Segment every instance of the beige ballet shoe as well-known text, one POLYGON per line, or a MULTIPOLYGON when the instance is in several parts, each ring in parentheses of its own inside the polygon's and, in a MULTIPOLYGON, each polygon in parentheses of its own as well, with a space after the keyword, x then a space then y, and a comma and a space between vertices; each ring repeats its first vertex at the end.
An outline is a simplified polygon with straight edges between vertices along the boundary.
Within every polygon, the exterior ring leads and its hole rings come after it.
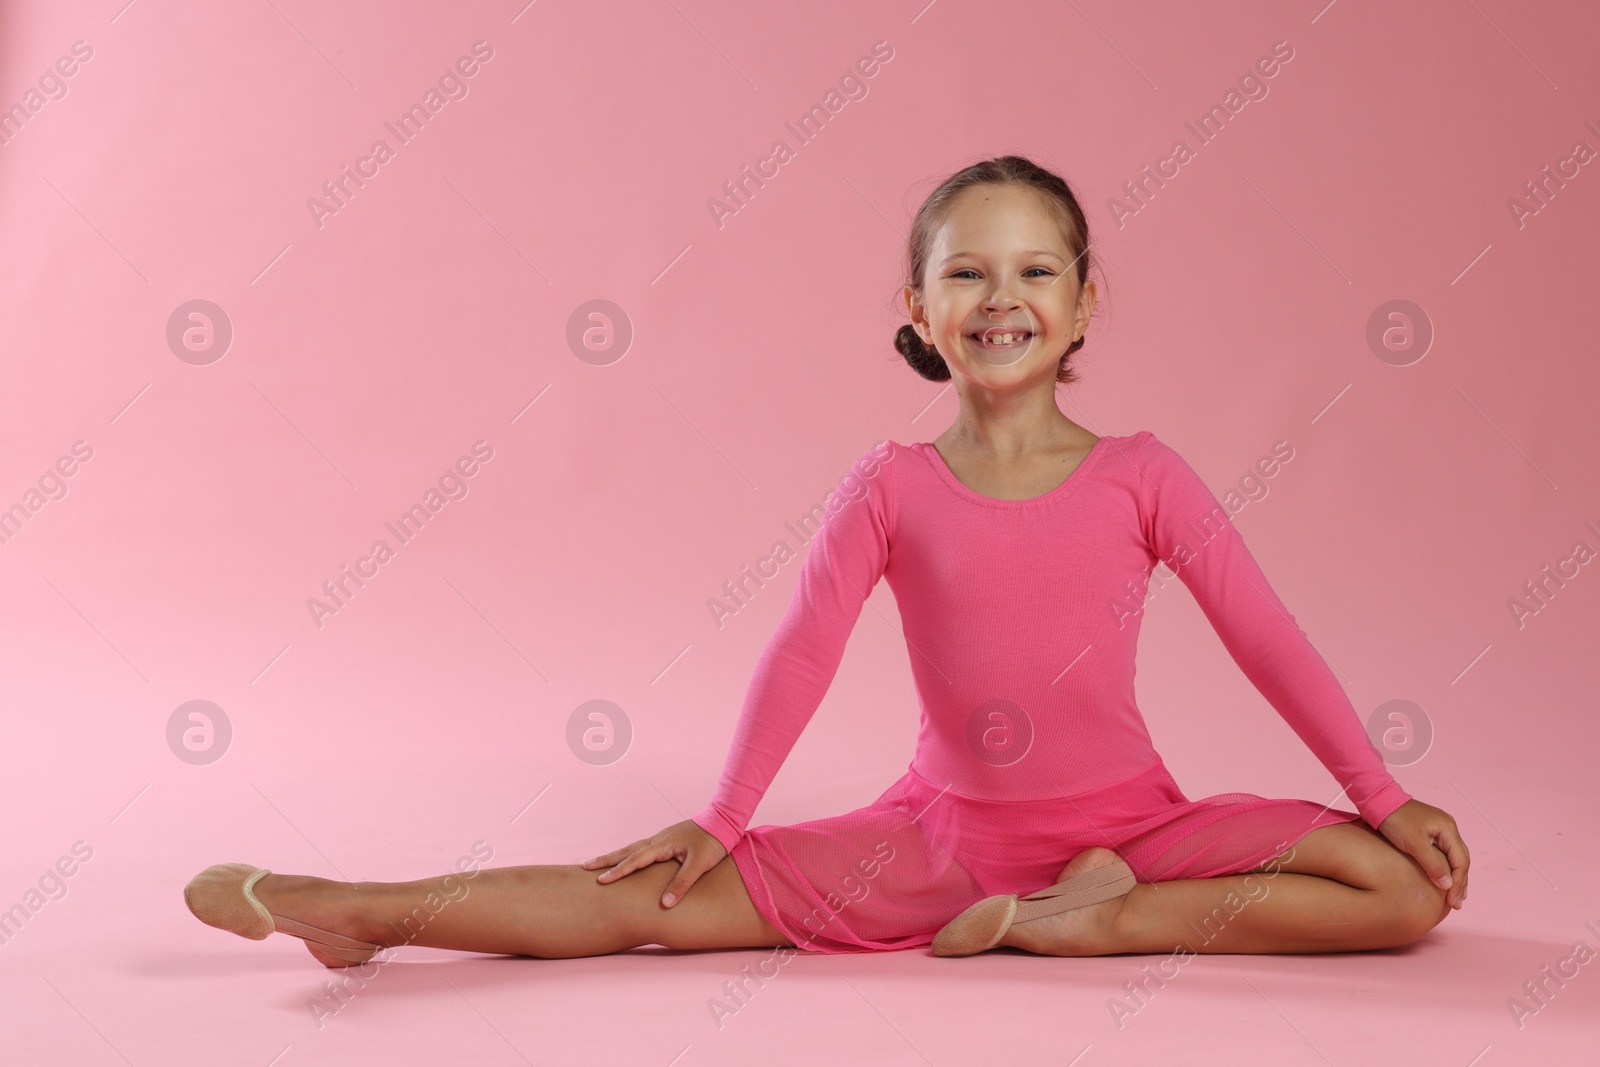
POLYGON ((1020 899, 1014 894, 991 896, 970 906, 939 931, 931 945, 935 956, 967 956, 995 948, 1014 924, 1091 905, 1126 894, 1137 882, 1130 868, 1120 859, 1076 875, 1020 899))
POLYGON ((271 871, 242 863, 229 863, 207 867, 184 886, 184 899, 191 912, 205 924, 254 940, 264 940, 276 930, 302 939, 315 957, 329 967, 342 967, 365 963, 380 951, 382 946, 351 938, 271 913, 254 894, 253 885, 271 871))

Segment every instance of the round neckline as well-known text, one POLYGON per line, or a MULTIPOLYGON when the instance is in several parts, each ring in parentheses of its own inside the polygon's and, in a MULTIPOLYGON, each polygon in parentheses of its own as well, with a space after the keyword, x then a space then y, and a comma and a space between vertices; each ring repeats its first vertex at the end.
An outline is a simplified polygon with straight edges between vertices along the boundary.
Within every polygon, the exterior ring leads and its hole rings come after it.
POLYGON ((919 442, 930 465, 941 480, 956 494, 981 505, 1000 508, 1020 508, 1045 504, 1065 495, 1082 480, 1085 471, 1097 461, 1110 435, 1101 435, 1075 468, 1055 487, 1038 496, 1016 499, 996 498, 979 493, 960 481, 932 442, 919 442))

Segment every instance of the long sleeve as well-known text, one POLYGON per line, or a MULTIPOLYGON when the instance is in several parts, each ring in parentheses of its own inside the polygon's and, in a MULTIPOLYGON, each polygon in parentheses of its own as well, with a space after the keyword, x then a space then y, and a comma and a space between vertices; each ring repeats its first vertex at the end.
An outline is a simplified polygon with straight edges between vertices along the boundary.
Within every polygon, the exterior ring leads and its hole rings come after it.
POLYGON ((1147 544, 1183 581, 1241 670, 1344 788, 1363 819, 1374 827, 1411 797, 1391 775, 1334 674, 1272 590, 1224 508, 1189 464, 1168 446, 1149 434, 1139 454, 1141 523, 1147 544))
POLYGON ((861 458, 824 504, 824 515, 799 574, 797 585, 786 611, 756 665, 718 787, 707 806, 692 819, 730 851, 742 835, 758 803, 823 698, 839 667, 849 636, 867 598, 888 565, 892 462, 881 462, 885 453, 876 449, 861 458))

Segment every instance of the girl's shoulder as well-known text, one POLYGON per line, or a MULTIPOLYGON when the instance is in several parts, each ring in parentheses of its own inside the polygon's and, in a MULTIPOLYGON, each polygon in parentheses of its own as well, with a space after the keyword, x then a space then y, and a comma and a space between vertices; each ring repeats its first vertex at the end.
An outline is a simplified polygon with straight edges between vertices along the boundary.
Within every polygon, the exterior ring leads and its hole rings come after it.
POLYGON ((1102 439, 1114 453, 1119 453, 1136 466, 1142 467, 1148 464, 1161 464, 1176 459, 1182 460, 1179 453, 1146 428, 1122 435, 1102 435, 1102 439))
POLYGON ((1142 510, 1148 499, 1160 493, 1163 487, 1174 482, 1184 482, 1194 477, 1192 469, 1181 454, 1148 429, 1140 429, 1126 434, 1109 435, 1101 434, 1095 450, 1099 455, 1091 475, 1095 481, 1124 491, 1131 495, 1142 510))
POLYGON ((830 495, 837 498, 836 508, 847 501, 868 499, 875 509, 886 510, 892 506, 891 471, 897 457, 905 452, 907 447, 891 440, 880 440, 855 460, 838 480, 830 495))

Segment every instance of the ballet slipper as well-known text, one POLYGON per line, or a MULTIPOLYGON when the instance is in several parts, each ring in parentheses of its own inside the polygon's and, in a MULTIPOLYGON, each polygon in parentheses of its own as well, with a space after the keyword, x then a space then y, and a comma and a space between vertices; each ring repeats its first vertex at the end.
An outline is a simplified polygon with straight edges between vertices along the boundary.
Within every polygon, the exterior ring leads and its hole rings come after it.
POLYGON ((351 938, 271 913, 254 894, 253 885, 271 871, 242 863, 230 863, 209 866, 184 886, 184 899, 191 912, 205 924, 254 940, 263 940, 276 931, 302 938, 311 954, 328 967, 343 967, 365 963, 380 951, 382 946, 351 938))
POLYGON ((1014 894, 991 896, 970 906, 938 932, 931 945, 935 956, 967 956, 985 951, 998 945, 1013 925, 1095 904, 1127 894, 1137 881, 1128 865, 1120 859, 1083 872, 1021 898, 1014 894))

